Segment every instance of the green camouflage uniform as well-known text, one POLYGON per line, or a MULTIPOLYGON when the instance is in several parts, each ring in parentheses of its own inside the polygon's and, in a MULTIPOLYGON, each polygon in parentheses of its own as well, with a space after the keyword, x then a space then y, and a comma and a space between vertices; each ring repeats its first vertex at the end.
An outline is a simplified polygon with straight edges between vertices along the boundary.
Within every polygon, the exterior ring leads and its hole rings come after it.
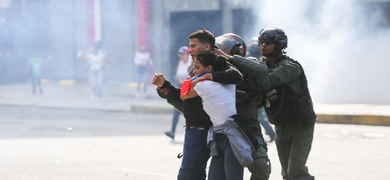
POLYGON ((263 81, 268 72, 267 64, 262 63, 255 58, 251 59, 245 58, 241 56, 233 55, 230 62, 242 73, 244 78, 242 83, 237 84, 236 99, 237 117, 238 123, 255 146, 256 150, 252 155, 255 160, 253 164, 248 167, 252 175, 250 180, 267 180, 271 171, 271 167, 267 153, 267 146, 264 140, 258 120, 258 110, 263 100, 263 96, 259 83, 263 81))
POLYGON ((276 136, 275 142, 277 146, 278 154, 282 169, 282 175, 284 179, 293 180, 300 179, 304 180, 313 178, 309 174, 306 164, 311 148, 311 146, 313 139, 314 125, 316 120, 316 116, 314 112, 310 94, 307 87, 307 82, 305 74, 300 64, 286 56, 284 56, 280 61, 276 63, 274 67, 270 68, 267 77, 260 84, 260 88, 265 91, 266 100, 265 107, 271 123, 275 124, 276 136))

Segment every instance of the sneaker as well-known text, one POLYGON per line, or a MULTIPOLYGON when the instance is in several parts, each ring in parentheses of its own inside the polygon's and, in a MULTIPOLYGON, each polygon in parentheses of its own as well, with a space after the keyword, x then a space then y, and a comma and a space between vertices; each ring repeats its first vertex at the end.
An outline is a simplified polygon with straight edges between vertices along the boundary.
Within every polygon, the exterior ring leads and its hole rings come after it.
POLYGON ((171 138, 172 139, 174 139, 174 133, 170 132, 172 131, 168 131, 164 133, 166 134, 165 135, 171 138))
POLYGON ((275 135, 271 136, 273 135, 269 135, 269 139, 268 143, 272 143, 275 139, 275 135))

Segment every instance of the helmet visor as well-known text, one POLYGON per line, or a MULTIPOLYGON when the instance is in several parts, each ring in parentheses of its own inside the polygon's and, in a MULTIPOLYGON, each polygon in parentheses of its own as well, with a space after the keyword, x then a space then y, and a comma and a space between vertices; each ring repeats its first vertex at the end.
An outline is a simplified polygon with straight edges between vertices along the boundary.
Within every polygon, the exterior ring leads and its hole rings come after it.
POLYGON ((259 46, 263 43, 265 43, 267 45, 275 44, 276 42, 275 37, 273 36, 271 36, 267 33, 263 33, 259 36, 258 41, 259 46))

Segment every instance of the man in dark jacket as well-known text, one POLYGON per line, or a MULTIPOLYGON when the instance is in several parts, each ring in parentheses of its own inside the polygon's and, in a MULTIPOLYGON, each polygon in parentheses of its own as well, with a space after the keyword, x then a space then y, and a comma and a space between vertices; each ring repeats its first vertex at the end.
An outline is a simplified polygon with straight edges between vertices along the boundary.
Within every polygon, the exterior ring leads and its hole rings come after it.
MULTIPOLYGON (((203 109, 201 98, 198 96, 184 101, 180 100, 180 88, 174 87, 160 74, 156 74, 153 78, 152 83, 157 86, 157 91, 161 97, 167 99, 168 103, 169 103, 182 112, 186 120, 185 138, 184 142, 182 162, 178 175, 178 180, 200 180, 206 178, 206 173, 205 171, 208 160, 210 156, 210 150, 207 145, 206 140, 208 131, 212 124, 208 115, 203 109)), ((190 53, 193 58, 201 52, 210 51, 214 51, 215 39, 213 34, 206 30, 197 30, 189 36, 190 44, 189 42, 190 53)), ((226 84, 234 84, 242 82, 242 76, 240 72, 232 66, 228 66, 230 67, 224 71, 216 72, 212 74, 205 75, 207 79, 226 84)))

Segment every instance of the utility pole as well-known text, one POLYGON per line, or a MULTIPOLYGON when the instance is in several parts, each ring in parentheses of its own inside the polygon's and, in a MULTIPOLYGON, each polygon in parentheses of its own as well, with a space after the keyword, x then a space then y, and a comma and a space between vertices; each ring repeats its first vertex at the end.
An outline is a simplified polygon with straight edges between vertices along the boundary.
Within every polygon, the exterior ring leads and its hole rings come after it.
POLYGON ((233 25, 232 12, 229 1, 227 0, 219 0, 220 8, 222 11, 222 23, 223 31, 224 33, 233 32, 233 25))

